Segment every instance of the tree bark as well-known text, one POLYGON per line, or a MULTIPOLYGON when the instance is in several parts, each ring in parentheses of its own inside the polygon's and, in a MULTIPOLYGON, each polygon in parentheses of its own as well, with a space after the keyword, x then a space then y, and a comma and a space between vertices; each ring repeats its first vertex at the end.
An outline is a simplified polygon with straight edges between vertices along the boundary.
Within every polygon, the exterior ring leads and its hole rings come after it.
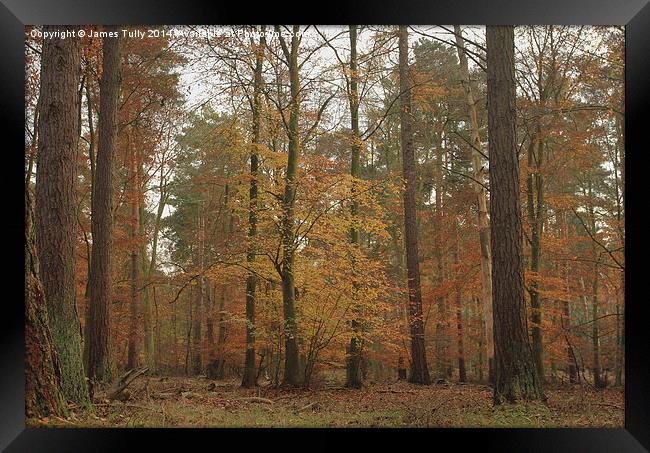
MULTIPOLYGON (((354 180, 360 177, 360 154, 361 140, 359 130, 359 107, 357 49, 357 25, 349 25, 350 47, 349 103, 351 122, 351 158, 352 194, 351 213, 353 226, 350 231, 350 241, 354 249, 359 248, 359 230, 356 224, 359 207, 358 202, 354 196, 355 186, 354 180)), ((362 353, 362 321, 359 317, 358 296, 358 284, 356 271, 354 263, 354 257, 352 257, 353 286, 353 298, 355 302, 352 308, 355 317, 351 320, 352 334, 347 352, 346 387, 351 388, 362 388, 363 378, 361 371, 362 353)))
MULTIPOLYGON (((248 242, 247 265, 253 267, 255 260, 255 244, 257 232, 257 213, 258 205, 257 198, 258 194, 257 181, 259 164, 257 147, 261 144, 261 93, 263 80, 262 75, 264 56, 264 49, 266 45, 265 36, 266 29, 262 25, 259 44, 256 48, 256 63, 254 76, 253 111, 253 137, 250 158, 249 216, 248 242)), ((246 350, 244 370, 241 387, 251 388, 257 386, 257 374, 255 368, 255 314, 256 292, 256 275, 251 271, 248 275, 246 281, 246 317, 247 321, 246 332, 246 350)))
POLYGON ((456 270, 455 281, 456 279, 456 290, 455 299, 457 334, 457 348, 458 358, 459 382, 467 382, 464 346, 464 339, 462 309, 462 292, 460 284, 462 278, 459 274, 460 258, 460 245, 458 229, 456 228, 455 233, 456 237, 453 257, 456 270))
POLYGON ((543 181, 541 173, 544 145, 539 124, 528 148, 527 204, 529 221, 531 229, 531 237, 530 241, 531 247, 530 268, 532 275, 529 290, 531 305, 531 327, 533 356, 538 375, 543 382, 544 379, 543 347, 542 336, 542 313, 538 279, 539 279, 541 251, 541 239, 543 231, 543 208, 544 200, 543 181))
MULTIPOLYGON (((80 75, 80 42, 73 38, 53 38, 44 40, 42 55, 38 144, 38 156, 36 180, 36 244, 44 295, 48 313, 53 344, 60 358, 62 388, 67 399, 84 405, 89 402, 88 388, 85 379, 81 331, 75 296, 75 253, 76 231, 75 205, 76 165, 79 119, 77 109, 79 101, 78 87, 80 75)), ((58 27, 46 27, 45 31, 54 32, 58 27)))
POLYGON ((542 386, 536 371, 529 341, 524 293, 521 214, 519 194, 519 165, 517 156, 514 60, 514 28, 510 26, 487 26, 488 127, 490 164, 489 175, 491 192, 490 209, 493 270, 492 274, 495 358, 494 403, 499 404, 504 401, 513 402, 519 399, 531 400, 544 398, 542 386))
POLYGON ((61 367, 58 355, 53 345, 43 288, 38 275, 39 265, 35 247, 33 201, 29 179, 26 184, 25 199, 25 382, 25 413, 28 418, 39 418, 51 416, 67 416, 67 407, 61 384, 61 367))
POLYGON ((409 295, 409 320, 411 339, 411 374, 409 378, 410 382, 420 384, 430 385, 430 378, 426 356, 424 336, 424 322, 422 314, 422 305, 418 258, 416 200, 417 177, 416 172, 412 130, 411 81, 409 76, 408 57, 408 35, 407 26, 399 26, 399 73, 401 104, 400 114, 401 134, 400 133, 403 164, 403 176, 406 182, 404 197, 405 243, 407 266, 407 275, 409 295))
POLYGON ((198 244, 198 261, 199 277, 197 278, 196 301, 193 317, 192 357, 192 369, 194 374, 199 376, 203 371, 202 351, 203 347, 202 340, 202 332, 203 312, 204 290, 205 280, 203 275, 204 269, 204 245, 205 225, 203 207, 202 201, 199 206, 197 222, 198 244))
POLYGON ((138 346, 139 338, 138 332, 140 305, 139 295, 140 277, 140 268, 141 264, 139 258, 140 247, 138 243, 139 241, 139 188, 137 164, 137 152, 135 143, 129 143, 130 158, 129 159, 129 180, 131 181, 130 200, 130 208, 129 233, 131 241, 130 245, 131 249, 130 254, 130 303, 129 307, 130 318, 129 329, 127 369, 135 369, 139 364, 139 350, 138 346))
POLYGON ((299 36, 298 38, 299 26, 294 26, 290 50, 281 34, 279 38, 289 69, 291 100, 288 132, 289 138, 288 157, 285 180, 285 188, 283 197, 282 238, 281 238, 283 253, 280 265, 280 273, 282 284, 285 348, 284 375, 282 385, 292 387, 299 386, 299 356, 297 340, 298 333, 295 315, 295 287, 293 270, 295 237, 294 224, 294 206, 296 186, 296 175, 298 158, 300 151, 299 125, 300 91, 298 58, 299 36))
POLYGON ((91 273, 89 323, 88 376, 91 380, 110 381, 111 377, 109 361, 109 307, 112 297, 112 265, 111 261, 112 249, 113 214, 112 210, 113 188, 113 166, 116 144, 116 119, 121 79, 121 37, 103 39, 103 70, 100 85, 99 138, 93 187, 92 233, 93 243, 91 262, 91 273))

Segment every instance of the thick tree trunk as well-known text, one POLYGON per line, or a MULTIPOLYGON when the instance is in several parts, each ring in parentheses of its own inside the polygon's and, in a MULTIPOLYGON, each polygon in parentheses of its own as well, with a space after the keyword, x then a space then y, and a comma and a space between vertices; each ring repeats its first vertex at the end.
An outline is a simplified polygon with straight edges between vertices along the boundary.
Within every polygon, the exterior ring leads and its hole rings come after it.
POLYGON ((34 231, 34 217, 31 190, 28 179, 25 194, 25 382, 25 413, 28 418, 39 418, 51 416, 67 416, 67 407, 61 384, 61 367, 58 355, 53 345, 43 288, 38 275, 39 269, 38 257, 36 253, 34 231))
MULTIPOLYGON (((486 320, 484 332, 488 363, 488 374, 490 382, 494 382, 494 375, 493 371, 494 359, 493 331, 492 320, 492 285, 491 278, 492 270, 490 236, 490 231, 487 208, 487 189, 482 185, 475 182, 474 187, 477 198, 477 209, 481 255, 481 297, 486 320)), ((482 147, 480 138, 476 102, 469 75, 468 62, 465 50, 465 44, 460 26, 455 26, 456 41, 460 64, 462 83, 465 92, 470 128, 472 151, 472 166, 473 178, 482 183, 485 179, 485 168, 480 151, 482 147)))
POLYGON ((490 209, 493 270, 492 274, 495 358, 495 377, 494 400, 497 405, 504 401, 514 402, 519 399, 529 400, 545 398, 533 360, 528 335, 523 275, 522 230, 519 191, 519 164, 517 159, 514 60, 514 28, 510 26, 487 26, 488 127, 490 164, 489 175, 491 192, 490 209))
MULTIPOLYGON (((258 152, 257 148, 261 142, 261 95, 263 79, 262 74, 264 58, 265 38, 265 27, 262 25, 259 45, 256 48, 256 62, 254 78, 253 109, 253 133, 252 148, 250 156, 250 174, 251 178, 249 192, 249 219, 247 265, 253 266, 255 261, 255 244, 257 233, 257 201, 258 191, 257 187, 258 167, 258 152)), ((241 387, 255 387, 257 383, 257 374, 255 368, 255 315, 256 293, 256 275, 250 271, 246 280, 246 316, 247 320, 246 337, 246 350, 244 370, 241 387)))
MULTIPOLYGON (((75 251, 76 233, 75 206, 76 163, 79 120, 77 108, 79 102, 80 50, 79 40, 72 38, 61 39, 53 38, 44 41, 42 55, 36 186, 36 217, 35 221, 36 243, 44 295, 48 313, 53 344, 61 363, 61 381, 64 394, 68 400, 83 404, 89 403, 88 389, 85 379, 81 331, 75 296, 75 251)), ((54 32, 58 28, 45 26, 45 31, 54 32)))
POLYGON ((409 382, 428 385, 430 380, 425 348, 420 279, 418 257, 416 203, 416 195, 417 179, 413 146, 411 100, 411 81, 409 76, 408 57, 408 35, 407 26, 399 26, 399 64, 401 107, 400 112, 401 134, 400 133, 403 164, 403 175, 407 185, 404 194, 405 244, 407 263, 407 273, 409 296, 409 322, 411 338, 411 374, 409 378, 409 382))
POLYGON ((121 38, 103 38, 103 69, 100 87, 99 142, 93 187, 92 233, 93 241, 91 264, 90 306, 89 315, 88 375, 91 380, 110 381, 109 348, 109 307, 112 297, 112 280, 111 267, 113 216, 112 208, 113 188, 113 165, 116 143, 116 121, 121 75, 121 62, 120 52, 121 38))
MULTIPOLYGON (((350 25, 349 29, 350 47, 351 45, 350 56, 349 92, 349 104, 351 120, 351 175, 354 180, 360 177, 360 154, 361 140, 359 130, 359 106, 357 52, 357 25, 350 25)), ((358 284, 356 271, 353 267, 353 297, 356 303, 352 306, 355 318, 351 320, 352 334, 347 353, 346 388, 361 388, 363 381, 361 369, 362 355, 362 322, 359 318, 359 308, 356 302, 358 295, 358 284)), ((359 247, 359 229, 355 223, 357 218, 359 206, 358 202, 354 197, 355 184, 353 179, 353 198, 351 205, 351 213, 353 225, 350 232, 350 241, 353 247, 359 247)))

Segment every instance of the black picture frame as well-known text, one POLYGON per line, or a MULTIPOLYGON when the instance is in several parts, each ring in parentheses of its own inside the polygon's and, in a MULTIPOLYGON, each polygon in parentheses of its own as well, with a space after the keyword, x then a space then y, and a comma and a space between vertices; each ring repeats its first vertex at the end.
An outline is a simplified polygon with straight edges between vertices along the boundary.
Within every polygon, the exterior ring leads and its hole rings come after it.
POLYGON ((470 441, 478 448, 499 451, 637 452, 650 450, 650 400, 646 386, 650 381, 650 334, 645 283, 650 223, 642 216, 647 204, 648 135, 650 94, 650 6, 647 0, 494 0, 490 2, 477 0, 359 1, 352 3, 337 1, 310 4, 292 0, 261 5, 250 2, 210 2, 160 0, 99 2, 75 0, 2 0, 0 7, 0 60, 1 124, 6 126, 3 137, 2 214, 0 218, 0 246, 5 269, 0 275, 3 282, 0 303, 0 447, 9 451, 117 451, 134 448, 143 441, 148 447, 203 448, 195 442, 208 441, 208 448, 226 448, 226 436, 237 444, 227 448, 250 449, 277 447, 288 449, 335 448, 374 448, 370 443, 412 449, 421 441, 426 449, 450 448, 464 450, 470 441), (24 144, 24 25, 45 24, 168 24, 306 23, 313 22, 331 24, 361 23, 366 24, 565 24, 626 25, 626 163, 626 306, 625 429, 487 429, 375 430, 371 433, 354 430, 301 430, 299 440, 296 431, 270 430, 251 436, 243 432, 203 430, 63 429, 25 428, 24 405, 24 285, 19 263, 23 261, 24 207, 21 195, 24 171, 22 148, 24 144))

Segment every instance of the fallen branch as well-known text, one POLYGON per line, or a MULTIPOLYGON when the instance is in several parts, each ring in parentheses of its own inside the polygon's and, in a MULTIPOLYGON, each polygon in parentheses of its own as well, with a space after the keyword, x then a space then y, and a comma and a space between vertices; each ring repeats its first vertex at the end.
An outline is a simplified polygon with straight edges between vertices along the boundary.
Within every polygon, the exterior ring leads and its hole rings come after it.
POLYGON ((403 394, 414 394, 418 392, 414 391, 407 391, 389 390, 376 390, 377 393, 384 393, 403 394))
POLYGON ((274 401, 271 400, 266 398, 258 397, 241 397, 243 398, 238 398, 235 400, 242 401, 255 402, 259 403, 270 404, 274 404, 274 401))
POLYGON ((137 369, 131 369, 120 378, 114 388, 110 391, 108 395, 108 399, 111 400, 117 399, 124 390, 138 377, 142 375, 148 371, 148 367, 145 366, 137 369))
POLYGON ((295 413, 299 413, 306 410, 310 409, 314 410, 318 410, 320 409, 320 405, 316 402, 313 402, 306 405, 301 408, 296 410, 295 413))

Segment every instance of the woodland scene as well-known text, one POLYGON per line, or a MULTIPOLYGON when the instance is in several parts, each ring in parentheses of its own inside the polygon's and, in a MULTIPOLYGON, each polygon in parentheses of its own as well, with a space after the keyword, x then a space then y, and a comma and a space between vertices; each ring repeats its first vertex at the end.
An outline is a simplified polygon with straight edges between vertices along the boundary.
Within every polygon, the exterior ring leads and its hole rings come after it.
POLYGON ((625 194, 624 159, 624 27, 599 26, 48 26, 25 27, 25 263, 26 413, 28 426, 64 427, 622 427, 624 422, 625 194))

